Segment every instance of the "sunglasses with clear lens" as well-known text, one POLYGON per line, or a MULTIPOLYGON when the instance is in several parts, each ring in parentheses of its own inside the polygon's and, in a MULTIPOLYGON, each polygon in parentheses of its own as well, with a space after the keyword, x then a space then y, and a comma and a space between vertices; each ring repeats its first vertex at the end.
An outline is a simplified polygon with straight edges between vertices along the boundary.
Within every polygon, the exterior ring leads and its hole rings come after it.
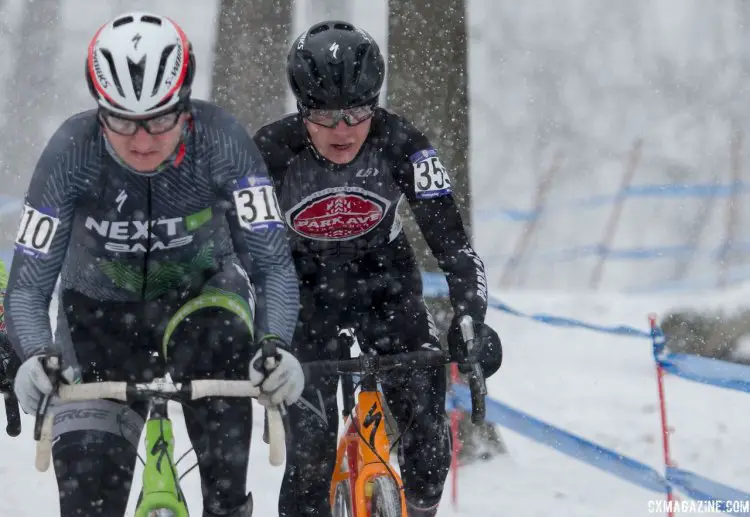
POLYGON ((342 119, 348 126, 355 126, 365 121, 373 116, 374 111, 372 106, 367 105, 350 108, 333 110, 325 109, 308 109, 304 117, 309 121, 322 126, 330 128, 336 127, 342 119))
POLYGON ((152 135, 158 135, 168 132, 176 126, 182 112, 178 110, 154 117, 143 119, 133 119, 127 118, 102 110, 100 113, 100 117, 108 128, 115 133, 125 136, 131 136, 135 134, 140 126, 148 133, 152 135))

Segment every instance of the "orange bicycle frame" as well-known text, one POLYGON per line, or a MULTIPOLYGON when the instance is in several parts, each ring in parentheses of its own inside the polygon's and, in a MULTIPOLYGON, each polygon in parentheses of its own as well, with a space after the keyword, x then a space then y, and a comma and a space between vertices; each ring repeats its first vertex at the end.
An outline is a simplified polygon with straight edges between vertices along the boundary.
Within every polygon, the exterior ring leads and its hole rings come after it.
POLYGON ((335 468, 330 488, 330 503, 332 507, 335 499, 335 491, 338 484, 348 479, 350 488, 351 506, 354 517, 369 517, 371 494, 368 490, 373 479, 378 476, 390 476, 395 480, 400 494, 402 515, 406 515, 406 503, 403 491, 403 484, 399 474, 390 463, 390 443, 386 429, 383 395, 380 391, 359 391, 356 405, 350 417, 345 420, 346 429, 338 444, 335 468))

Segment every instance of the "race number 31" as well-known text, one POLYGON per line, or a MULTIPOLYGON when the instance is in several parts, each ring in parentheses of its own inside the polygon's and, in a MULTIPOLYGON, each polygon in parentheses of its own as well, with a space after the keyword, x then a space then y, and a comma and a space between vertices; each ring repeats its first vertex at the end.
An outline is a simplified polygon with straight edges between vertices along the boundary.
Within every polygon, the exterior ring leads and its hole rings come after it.
POLYGON ((263 178, 250 178, 246 186, 233 192, 238 217, 240 225, 251 230, 265 229, 275 227, 283 227, 283 222, 273 188, 269 181, 263 178))
POLYGON ((48 253, 53 239, 59 225, 59 219, 47 214, 43 213, 29 205, 25 205, 23 211, 16 239, 16 245, 28 254, 37 255, 48 253))

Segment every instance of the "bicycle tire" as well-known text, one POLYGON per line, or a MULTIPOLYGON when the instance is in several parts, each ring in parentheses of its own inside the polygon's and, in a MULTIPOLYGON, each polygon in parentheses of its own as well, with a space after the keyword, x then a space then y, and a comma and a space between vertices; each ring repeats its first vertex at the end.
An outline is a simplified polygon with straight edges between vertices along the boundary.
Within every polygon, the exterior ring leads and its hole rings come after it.
POLYGON ((381 475, 374 478, 373 480, 370 517, 403 517, 402 510, 400 492, 393 478, 386 475, 381 475))
POLYGON ((334 494, 334 502, 332 512, 333 517, 355 517, 352 510, 351 499, 351 489, 349 479, 337 483, 334 494))

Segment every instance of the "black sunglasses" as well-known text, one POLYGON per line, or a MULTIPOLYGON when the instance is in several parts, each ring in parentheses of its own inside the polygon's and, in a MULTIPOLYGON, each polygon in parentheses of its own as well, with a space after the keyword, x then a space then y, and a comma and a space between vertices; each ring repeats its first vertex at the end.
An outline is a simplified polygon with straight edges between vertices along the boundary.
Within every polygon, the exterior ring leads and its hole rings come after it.
POLYGON ((374 108, 370 104, 356 107, 343 109, 313 109, 305 108, 302 112, 302 116, 311 122, 324 127, 335 128, 342 119, 348 126, 355 126, 365 121, 374 115, 374 108))

